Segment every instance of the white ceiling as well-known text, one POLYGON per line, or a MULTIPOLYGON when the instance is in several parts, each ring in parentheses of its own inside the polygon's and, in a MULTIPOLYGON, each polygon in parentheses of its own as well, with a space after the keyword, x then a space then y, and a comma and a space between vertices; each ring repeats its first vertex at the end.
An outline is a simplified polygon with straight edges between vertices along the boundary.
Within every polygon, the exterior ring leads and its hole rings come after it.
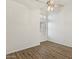
MULTIPOLYGON (((23 4, 23 5, 28 7, 31 8, 39 8, 45 5, 46 4, 38 2, 35 0, 12 0, 18 3, 23 4)), ((72 1, 73 0, 54 0, 57 2, 55 3, 62 4, 65 6, 68 5, 71 5, 72 1)), ((49 0, 39 0, 45 2, 45 3, 49 0)))

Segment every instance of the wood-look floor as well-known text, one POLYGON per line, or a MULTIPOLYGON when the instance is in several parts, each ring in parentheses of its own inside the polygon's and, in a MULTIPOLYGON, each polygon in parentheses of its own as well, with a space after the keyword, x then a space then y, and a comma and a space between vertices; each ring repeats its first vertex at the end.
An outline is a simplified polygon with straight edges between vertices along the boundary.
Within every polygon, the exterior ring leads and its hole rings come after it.
POLYGON ((68 47, 55 43, 47 41, 43 42, 39 45, 41 46, 38 46, 27 49, 17 52, 7 55, 7 58, 5 59, 72 59, 72 48, 68 47))

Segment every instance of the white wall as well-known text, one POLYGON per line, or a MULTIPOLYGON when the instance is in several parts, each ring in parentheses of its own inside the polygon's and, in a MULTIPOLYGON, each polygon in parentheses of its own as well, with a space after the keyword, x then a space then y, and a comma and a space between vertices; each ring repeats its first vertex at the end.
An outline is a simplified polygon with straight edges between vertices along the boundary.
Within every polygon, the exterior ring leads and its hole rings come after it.
MULTIPOLYGON (((7 0, 7 11, 6 11, 7 13, 6 20, 7 18, 6 27, 7 25, 6 30, 7 34, 6 34, 7 36, 6 37, 7 41, 6 39, 7 45, 7 54, 10 53, 24 49, 35 46, 40 44, 41 41, 43 41, 48 40, 46 39, 44 38, 47 38, 43 36, 41 32, 40 34, 40 16, 39 18, 40 14, 40 11, 36 9, 31 9, 26 6, 23 5, 16 2, 12 0, 7 0)), ((55 20, 54 22, 50 24, 49 29, 49 37, 52 39, 48 39, 50 41, 55 42, 69 46, 71 46, 71 9, 70 7, 66 7, 66 11, 64 7, 64 10, 62 12, 57 15, 56 14, 55 20)))
POLYGON ((60 13, 53 15, 55 16, 50 16, 53 14, 49 15, 49 18, 53 20, 53 21, 48 23, 48 35, 49 39, 47 40, 54 42, 68 46, 70 46, 71 48, 72 44, 72 18, 71 20, 72 16, 72 10, 71 6, 72 8, 71 4, 72 3, 65 5, 63 9, 62 7, 62 11, 60 13))
POLYGON ((22 5, 12 0, 7 0, 7 9, 6 13, 7 11, 6 22, 7 20, 6 25, 6 30, 7 34, 6 35, 7 49, 6 50, 7 54, 10 53, 24 49, 35 46, 40 44, 41 39, 40 34, 40 17, 39 19, 40 11, 38 10, 34 10, 27 8, 27 6, 22 5))

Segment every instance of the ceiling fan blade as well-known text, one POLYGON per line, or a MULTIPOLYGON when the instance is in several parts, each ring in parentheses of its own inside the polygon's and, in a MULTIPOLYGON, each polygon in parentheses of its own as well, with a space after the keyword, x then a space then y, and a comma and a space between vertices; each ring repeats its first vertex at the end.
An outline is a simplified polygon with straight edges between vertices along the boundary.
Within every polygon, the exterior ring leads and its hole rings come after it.
POLYGON ((55 7, 64 7, 64 5, 60 4, 55 4, 54 8, 55 7))
POLYGON ((40 3, 46 4, 46 2, 39 0, 35 0, 40 3))

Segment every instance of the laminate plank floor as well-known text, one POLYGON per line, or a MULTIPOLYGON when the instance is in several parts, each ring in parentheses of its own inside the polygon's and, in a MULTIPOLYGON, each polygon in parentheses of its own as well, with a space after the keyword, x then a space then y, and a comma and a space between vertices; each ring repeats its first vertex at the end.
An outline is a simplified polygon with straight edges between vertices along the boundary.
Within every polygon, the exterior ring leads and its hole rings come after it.
POLYGON ((7 59, 72 59, 72 49, 73 48, 69 47, 55 43, 47 41, 43 42, 41 42, 39 46, 34 47, 20 51, 13 53, 7 55, 6 58, 7 59))

